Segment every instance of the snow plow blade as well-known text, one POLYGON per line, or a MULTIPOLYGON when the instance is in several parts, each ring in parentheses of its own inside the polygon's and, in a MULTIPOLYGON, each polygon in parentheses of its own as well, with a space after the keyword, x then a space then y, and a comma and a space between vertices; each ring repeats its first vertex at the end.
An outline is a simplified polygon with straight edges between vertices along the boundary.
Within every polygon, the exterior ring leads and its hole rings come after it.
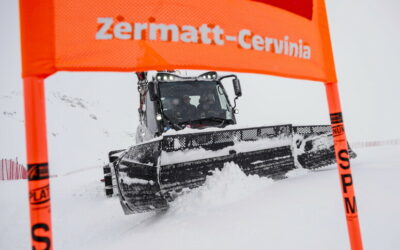
MULTIPOLYGON (((228 129, 190 133, 180 133, 173 135, 165 135, 152 141, 132 146, 117 157, 110 154, 110 164, 104 167, 109 176, 114 174, 114 180, 106 182, 106 190, 109 196, 115 186, 118 191, 123 211, 127 214, 157 210, 163 210, 168 208, 168 203, 178 196, 182 192, 201 186, 209 175, 216 169, 222 169, 227 162, 235 162, 248 175, 257 175, 277 179, 286 178, 285 174, 294 169, 301 167, 309 169, 313 169, 329 165, 335 162, 330 126, 298 126, 284 125, 252 128, 228 129)), ((351 157, 355 157, 355 153, 350 153, 351 157)))

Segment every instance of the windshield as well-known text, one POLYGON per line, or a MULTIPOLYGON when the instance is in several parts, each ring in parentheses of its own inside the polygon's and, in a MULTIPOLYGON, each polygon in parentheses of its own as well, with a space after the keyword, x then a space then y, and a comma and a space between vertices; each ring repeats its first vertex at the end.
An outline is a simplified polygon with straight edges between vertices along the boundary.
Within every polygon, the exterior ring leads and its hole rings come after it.
POLYGON ((221 85, 214 81, 184 81, 180 82, 163 82, 159 83, 161 100, 164 114, 172 122, 177 124, 202 122, 207 121, 210 126, 213 123, 220 123, 225 120, 232 120, 232 110, 227 100, 221 85))

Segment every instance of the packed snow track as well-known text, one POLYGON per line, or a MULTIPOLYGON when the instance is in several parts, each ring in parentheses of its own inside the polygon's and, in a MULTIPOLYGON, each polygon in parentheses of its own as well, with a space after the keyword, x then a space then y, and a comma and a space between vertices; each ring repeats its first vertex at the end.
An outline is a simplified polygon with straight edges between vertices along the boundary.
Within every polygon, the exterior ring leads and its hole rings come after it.
MULTIPOLYGON (((227 164, 223 169, 210 176, 202 187, 193 190, 175 200, 168 211, 161 213, 149 213, 124 216, 117 197, 110 199, 105 197, 99 168, 90 168, 59 176, 51 179, 52 205, 55 249, 161 249, 165 250, 208 249, 222 250, 247 249, 316 249, 349 249, 344 213, 336 167, 332 166, 319 171, 294 170, 288 179, 276 181, 255 176, 247 176, 234 164, 227 164)), ((400 202, 398 177, 400 172, 399 146, 387 146, 378 148, 356 149, 359 157, 352 161, 365 249, 400 249, 400 241, 397 236, 400 231, 400 202)), ((26 181, 0 181, 0 204, 2 208, 0 215, 2 234, 0 234, 0 249, 30 249, 29 232, 28 202, 26 181)))

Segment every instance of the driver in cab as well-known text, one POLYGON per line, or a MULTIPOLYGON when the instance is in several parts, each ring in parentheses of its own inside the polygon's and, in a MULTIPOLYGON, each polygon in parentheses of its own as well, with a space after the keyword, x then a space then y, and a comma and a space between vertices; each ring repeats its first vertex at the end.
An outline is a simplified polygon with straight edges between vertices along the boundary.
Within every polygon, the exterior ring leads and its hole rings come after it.
POLYGON ((191 99, 188 95, 184 95, 182 99, 182 103, 180 109, 181 107, 182 112, 184 115, 188 120, 192 120, 196 118, 197 111, 196 106, 190 103, 191 99))
POLYGON ((187 95, 185 95, 181 98, 176 97, 172 99, 172 108, 174 116, 175 119, 180 122, 186 120, 191 120, 196 119, 197 115, 197 111, 196 106, 191 104, 190 102, 191 98, 187 95))
POLYGON ((198 107, 197 106, 197 111, 200 117, 200 118, 213 117, 217 117, 220 115, 221 111, 221 110, 216 102, 215 97, 213 94, 209 93, 209 94, 201 96, 198 107))

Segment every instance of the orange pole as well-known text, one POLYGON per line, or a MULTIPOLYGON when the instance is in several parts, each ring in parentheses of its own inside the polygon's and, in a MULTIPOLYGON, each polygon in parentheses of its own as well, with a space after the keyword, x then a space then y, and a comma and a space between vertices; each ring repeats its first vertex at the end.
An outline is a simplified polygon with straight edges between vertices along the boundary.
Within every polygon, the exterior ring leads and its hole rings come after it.
POLYGON ((349 237, 352 250, 361 250, 363 249, 361 233, 358 216, 358 211, 356 202, 355 193, 348 150, 348 146, 344 126, 337 83, 327 83, 325 84, 330 114, 331 124, 334 141, 335 154, 341 183, 343 199, 344 203, 349 237))
POLYGON ((32 249, 52 249, 52 234, 51 217, 50 194, 49 180, 48 159, 46 125, 45 105, 44 84, 44 78, 36 77, 26 77, 24 80, 24 95, 25 117, 26 140, 28 175, 29 201, 30 205, 31 239, 32 249))

